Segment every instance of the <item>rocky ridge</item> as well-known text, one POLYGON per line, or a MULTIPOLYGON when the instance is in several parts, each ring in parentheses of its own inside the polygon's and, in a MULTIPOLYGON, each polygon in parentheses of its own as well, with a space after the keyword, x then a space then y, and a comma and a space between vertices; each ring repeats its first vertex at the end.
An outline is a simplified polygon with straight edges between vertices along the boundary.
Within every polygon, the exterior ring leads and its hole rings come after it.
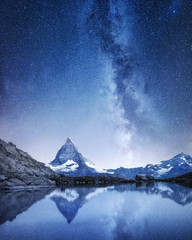
POLYGON ((34 159, 27 153, 19 149, 11 142, 7 143, 0 139, 0 188, 14 188, 14 187, 18 188, 29 187, 27 188, 46 187, 55 186, 55 181, 51 181, 57 177, 57 174, 49 168, 44 165, 44 163, 39 162, 34 159))

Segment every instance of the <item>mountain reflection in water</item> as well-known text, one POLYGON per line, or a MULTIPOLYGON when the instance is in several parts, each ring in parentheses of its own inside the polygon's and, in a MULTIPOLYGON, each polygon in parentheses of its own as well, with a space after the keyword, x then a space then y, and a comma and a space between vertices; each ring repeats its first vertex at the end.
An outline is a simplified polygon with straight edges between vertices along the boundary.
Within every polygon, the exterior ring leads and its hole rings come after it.
POLYGON ((80 187, 80 188, 60 190, 56 190, 51 194, 51 198, 56 204, 58 209, 67 220, 68 223, 70 224, 77 214, 79 209, 90 199, 100 193, 108 189, 106 188, 86 188, 80 187))
POLYGON ((118 185, 107 187, 102 187, 98 188, 94 187, 81 187, 61 189, 51 190, 30 191, 26 191, 10 192, 1 192, 0 197, 0 224, 1 224, 8 220, 11 221, 19 214, 26 210, 30 207, 36 202, 44 198, 47 194, 56 204, 58 209, 61 213, 66 219, 69 225, 78 213, 79 209, 83 207, 84 204, 97 195, 105 191, 129 192, 128 191, 135 192, 133 191, 142 192, 152 195, 160 195, 164 198, 170 199, 179 204, 184 206, 192 202, 192 188, 188 188, 181 185, 174 184, 170 183, 136 183, 138 184, 122 185, 118 185))
POLYGON ((1 240, 15 239, 14 240, 26 239, 30 236, 31 240, 45 239, 49 240, 56 239, 78 240, 99 239, 106 240, 111 239, 157 239, 187 239, 191 240, 192 230, 192 188, 190 188, 171 183, 159 183, 149 184, 118 185, 106 187, 75 187, 71 188, 37 191, 0 192, 0 236, 1 240))
POLYGON ((70 189, 68 188, 62 190, 58 189, 51 193, 51 198, 56 204, 58 209, 66 219, 69 224, 70 224, 77 214, 79 209, 90 199, 95 196, 105 191, 111 191, 124 192, 133 191, 144 192, 151 195, 160 195, 164 198, 170 199, 179 204, 184 206, 192 202, 192 188, 188 188, 181 185, 174 184, 170 183, 136 183, 138 184, 124 185, 116 185, 111 187, 99 188, 87 188, 83 187, 75 188, 70 189))

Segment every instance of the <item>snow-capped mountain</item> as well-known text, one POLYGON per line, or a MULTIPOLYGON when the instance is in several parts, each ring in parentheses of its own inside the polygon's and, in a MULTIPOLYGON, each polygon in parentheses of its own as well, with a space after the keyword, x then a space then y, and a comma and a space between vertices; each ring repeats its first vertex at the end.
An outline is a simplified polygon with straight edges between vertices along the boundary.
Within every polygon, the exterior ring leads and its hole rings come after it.
POLYGON ((169 160, 163 161, 162 160, 160 164, 149 164, 144 167, 134 168, 123 168, 123 167, 115 169, 110 169, 106 172, 128 178, 132 178, 136 176, 136 174, 143 174, 152 175, 157 179, 163 178, 162 179, 174 177, 187 173, 192 172, 192 158, 188 155, 184 153, 181 153, 176 156, 172 158, 169 160))
POLYGON ((67 138, 65 143, 58 152, 55 158, 49 165, 51 169, 58 173, 67 175, 68 176, 89 176, 98 175, 98 173, 102 173, 103 171, 97 169, 94 163, 82 156, 82 154, 78 152, 77 148, 76 147, 73 143, 70 138, 67 138))
POLYGON ((177 155, 169 160, 163 161, 162 160, 160 164, 152 165, 150 164, 146 166, 144 170, 149 174, 151 174, 156 178, 169 178, 174 177, 187 173, 192 172, 192 158, 188 155, 184 153, 181 153, 177 155))
POLYGON ((125 168, 121 167, 116 169, 108 169, 104 170, 96 168, 95 164, 81 155, 78 151, 76 147, 73 143, 70 138, 67 138, 66 142, 61 148, 58 152, 55 158, 48 166, 53 170, 58 173, 63 174, 67 176, 85 176, 108 175, 113 175, 122 177, 127 178, 134 178, 138 174, 144 174, 151 175, 158 179, 162 178, 162 179, 175 177, 187 173, 192 172, 192 158, 188 155, 184 153, 181 153, 174 157, 170 159, 165 161, 161 161, 160 164, 149 164, 144 167, 132 168, 125 168))

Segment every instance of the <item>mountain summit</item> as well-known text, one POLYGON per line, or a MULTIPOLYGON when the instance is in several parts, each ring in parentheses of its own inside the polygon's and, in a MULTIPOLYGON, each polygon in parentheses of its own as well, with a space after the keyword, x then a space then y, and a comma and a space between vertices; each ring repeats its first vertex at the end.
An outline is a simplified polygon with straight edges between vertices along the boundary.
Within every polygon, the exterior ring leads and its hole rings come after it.
POLYGON ((70 144, 71 143, 74 145, 71 139, 69 137, 66 139, 66 143, 70 144))
POLYGON ((72 160, 77 163, 79 162, 83 162, 81 160, 82 155, 77 151, 77 149, 70 138, 67 138, 65 143, 58 152, 55 158, 50 164, 53 166, 58 166, 64 164, 69 160, 69 161, 73 161, 72 160))
POLYGON ((76 147, 70 138, 67 138, 65 143, 58 152, 55 158, 49 165, 52 169, 58 173, 67 175, 68 176, 90 176, 97 175, 98 172, 95 165, 90 161, 84 157, 83 157, 81 153, 79 153, 76 147))

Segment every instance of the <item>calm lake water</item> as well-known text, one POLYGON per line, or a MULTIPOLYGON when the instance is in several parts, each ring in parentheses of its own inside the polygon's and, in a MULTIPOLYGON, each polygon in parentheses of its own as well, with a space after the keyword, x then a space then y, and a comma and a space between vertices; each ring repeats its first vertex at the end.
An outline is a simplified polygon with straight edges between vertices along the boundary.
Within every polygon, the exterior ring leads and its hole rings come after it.
POLYGON ((162 183, 156 183, 153 185, 125 185, 95 188, 82 187, 39 191, 34 191, 0 192, 0 239, 3 240, 43 239, 47 240, 62 239, 75 239, 92 240, 97 239, 101 240, 110 239, 164 239, 192 239, 192 188, 189 188, 174 184, 162 183))

